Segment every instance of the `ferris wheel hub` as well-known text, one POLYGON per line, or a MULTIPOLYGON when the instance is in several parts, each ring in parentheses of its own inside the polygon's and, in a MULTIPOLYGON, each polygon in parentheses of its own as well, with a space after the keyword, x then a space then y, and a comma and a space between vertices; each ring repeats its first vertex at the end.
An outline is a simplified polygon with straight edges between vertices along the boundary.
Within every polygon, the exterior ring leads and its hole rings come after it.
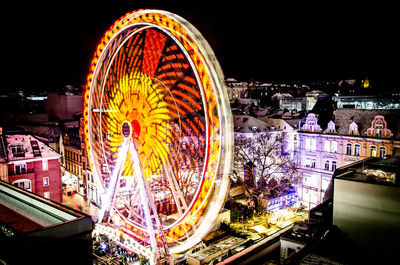
POLYGON ((132 122, 126 121, 125 120, 122 124, 121 128, 122 134, 124 138, 128 138, 132 137, 134 139, 138 139, 140 135, 141 131, 141 127, 139 121, 135 120, 130 121, 132 122))
POLYGON ((139 122, 137 120, 133 120, 131 123, 132 132, 132 136, 134 139, 138 139, 140 135, 141 131, 141 127, 139 122))

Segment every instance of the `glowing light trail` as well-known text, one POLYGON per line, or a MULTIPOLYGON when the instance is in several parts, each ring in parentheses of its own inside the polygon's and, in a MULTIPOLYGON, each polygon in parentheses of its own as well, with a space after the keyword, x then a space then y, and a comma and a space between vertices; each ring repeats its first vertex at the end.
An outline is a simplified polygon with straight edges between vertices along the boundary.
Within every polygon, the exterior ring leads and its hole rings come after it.
POLYGON ((99 219, 105 225, 118 225, 121 233, 154 250, 161 249, 165 255, 184 251, 198 243, 213 227, 216 218, 226 199, 233 153, 232 118, 222 72, 213 52, 199 32, 188 22, 175 14, 158 10, 139 10, 127 14, 115 22, 101 40, 94 55, 88 76, 85 95, 84 130, 87 151, 91 169, 106 190, 102 201, 103 205, 99 219), (102 220, 108 210, 111 220, 102 220))
POLYGON ((121 177, 123 164, 126 158, 128 151, 129 144, 127 139, 125 139, 121 145, 120 148, 120 152, 117 159, 117 163, 109 184, 109 186, 106 190, 106 193, 103 200, 102 201, 102 206, 99 213, 98 218, 100 222, 103 220, 105 212, 110 209, 110 207, 112 204, 116 189, 117 184, 120 178, 121 177))

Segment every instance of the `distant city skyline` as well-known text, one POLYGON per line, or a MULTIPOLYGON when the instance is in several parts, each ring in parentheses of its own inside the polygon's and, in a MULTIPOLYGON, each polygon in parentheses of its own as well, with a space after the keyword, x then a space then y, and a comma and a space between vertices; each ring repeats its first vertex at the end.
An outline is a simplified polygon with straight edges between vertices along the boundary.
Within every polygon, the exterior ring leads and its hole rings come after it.
POLYGON ((90 61, 97 45, 104 33, 114 21, 128 12, 141 8, 152 8, 168 10, 183 17, 196 27, 211 45, 222 67, 225 77, 233 77, 239 80, 320 80, 363 79, 367 77, 381 89, 399 87, 399 56, 394 9, 389 7, 361 6, 352 5, 340 6, 291 6, 270 4, 261 6, 233 6, 214 7, 211 3, 202 2, 202 6, 192 7, 175 7, 179 4, 135 4, 130 7, 120 8, 108 5, 87 7, 76 5, 63 6, 58 8, 39 6, 21 8, 16 6, 7 7, 6 14, 1 19, 3 25, 2 62, 7 66, 3 73, 3 78, 0 89, 15 89, 34 88, 46 90, 59 88, 67 84, 79 86, 85 83, 90 61))

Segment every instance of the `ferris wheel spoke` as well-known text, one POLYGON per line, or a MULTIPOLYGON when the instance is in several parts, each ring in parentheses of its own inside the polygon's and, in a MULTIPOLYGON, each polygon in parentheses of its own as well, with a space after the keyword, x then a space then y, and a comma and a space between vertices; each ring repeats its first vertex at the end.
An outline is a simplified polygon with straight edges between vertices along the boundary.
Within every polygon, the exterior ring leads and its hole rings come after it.
POLYGON ((168 180, 175 203, 176 206, 180 215, 181 215, 185 212, 187 208, 187 204, 182 191, 178 183, 176 178, 173 174, 171 168, 167 166, 163 162, 165 171, 168 180))
POLYGON ((112 205, 115 198, 117 185, 122 174, 123 165, 125 160, 127 156, 128 150, 129 145, 127 140, 124 140, 120 147, 120 151, 119 155, 117 159, 117 162, 111 177, 110 182, 105 195, 104 199, 102 203, 102 207, 99 214, 98 219, 100 222, 103 220, 105 212, 109 210, 112 205))
POLYGON ((230 157, 232 143, 231 130, 232 118, 223 82, 223 74, 213 52, 200 33, 188 22, 175 14, 158 10, 139 10, 125 15, 107 31, 98 46, 91 63, 85 95, 84 133, 92 171, 98 175, 105 190, 102 196, 103 207, 100 212, 101 222, 108 211, 114 225, 120 226, 124 233, 134 236, 140 243, 150 248, 154 255, 149 257, 151 262, 168 254, 182 252, 195 245, 210 231, 219 211, 222 207, 229 181, 228 175, 232 158, 230 157), (213 134, 218 134, 218 138, 213 139, 213 134))
MULTIPOLYGON (((155 219, 155 222, 158 226, 160 222, 158 218, 157 213, 152 196, 149 193, 149 189, 147 185, 146 181, 143 175, 141 163, 139 155, 134 140, 129 140, 130 151, 131 157, 135 171, 135 175, 138 183, 138 187, 144 213, 145 221, 148 231, 150 239, 150 243, 153 251, 157 252, 157 246, 155 236, 153 223, 152 219, 155 219), (150 207, 153 213, 151 216, 150 207)), ((161 228, 159 225, 159 230, 161 228)))

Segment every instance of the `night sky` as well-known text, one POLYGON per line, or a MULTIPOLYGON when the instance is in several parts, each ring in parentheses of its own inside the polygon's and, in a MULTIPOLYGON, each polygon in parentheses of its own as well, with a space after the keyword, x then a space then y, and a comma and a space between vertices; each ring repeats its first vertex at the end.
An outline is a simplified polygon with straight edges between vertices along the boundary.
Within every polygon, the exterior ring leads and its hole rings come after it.
POLYGON ((240 1, 241 5, 212 6, 213 2, 201 1, 201 6, 190 4, 196 2, 153 4, 132 1, 123 8, 116 7, 111 4, 98 6, 63 5, 58 3, 53 6, 44 5, 26 6, 19 4, 3 7, 1 19, 2 28, 1 61, 6 70, 2 70, 0 89, 23 89, 50 90, 60 88, 67 84, 79 86, 85 83, 90 61, 98 42, 113 22, 126 13, 139 8, 154 8, 167 10, 176 13, 189 21, 201 32, 214 50, 226 77, 233 77, 243 81, 251 79, 263 81, 274 80, 336 80, 368 77, 375 86, 382 89, 400 87, 399 20, 395 13, 398 7, 372 4, 318 6, 283 3, 276 5, 262 3, 253 6, 247 1, 240 1))

